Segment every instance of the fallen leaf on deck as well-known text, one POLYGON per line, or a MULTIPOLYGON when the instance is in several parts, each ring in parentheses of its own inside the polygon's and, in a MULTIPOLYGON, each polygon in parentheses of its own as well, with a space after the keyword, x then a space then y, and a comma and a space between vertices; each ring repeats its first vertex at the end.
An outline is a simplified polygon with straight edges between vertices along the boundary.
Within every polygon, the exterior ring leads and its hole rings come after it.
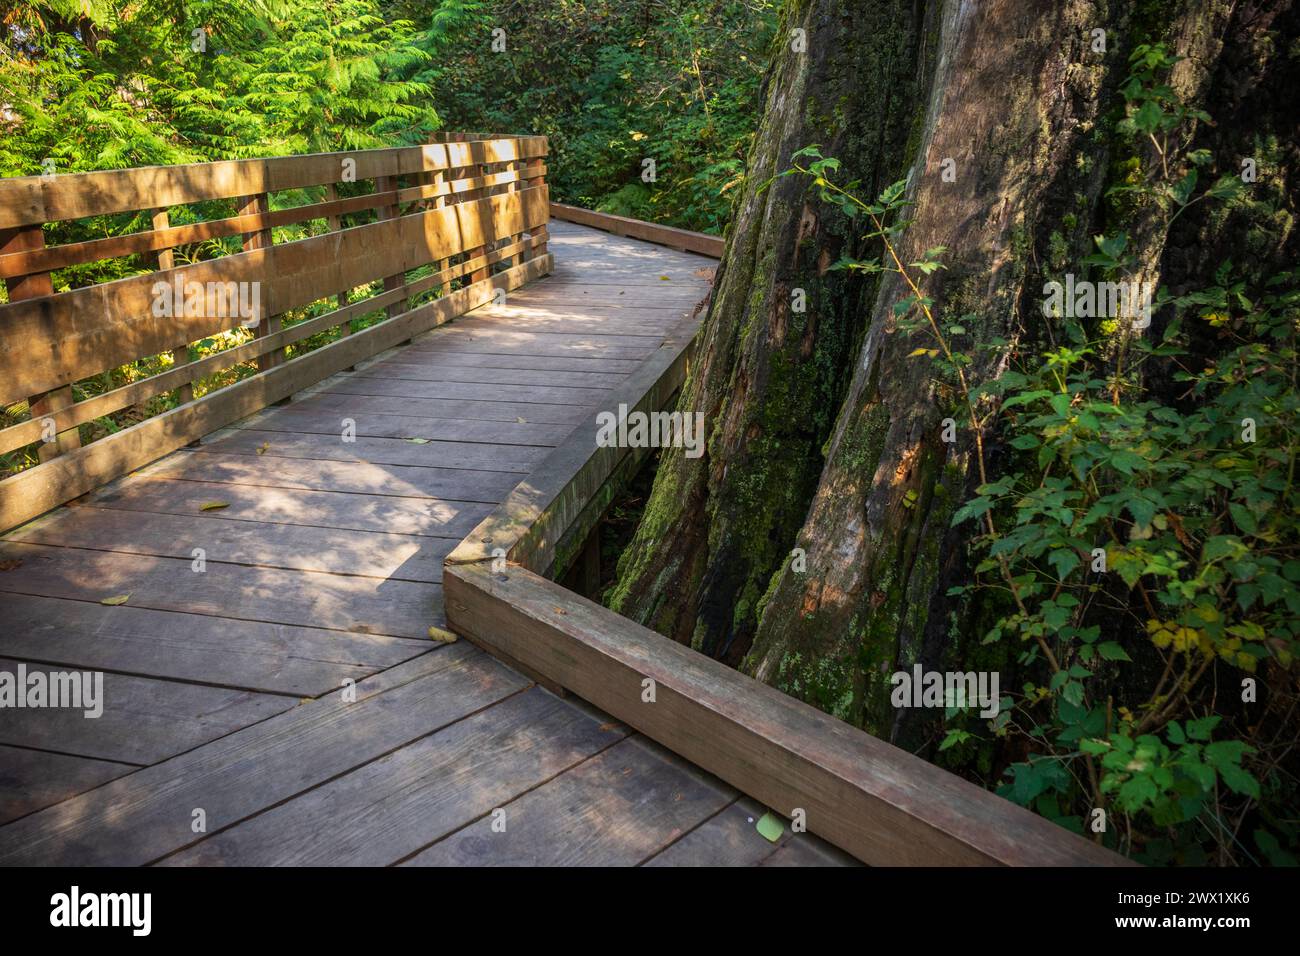
POLYGON ((130 596, 130 592, 126 594, 118 595, 102 599, 100 603, 104 605, 113 606, 121 605, 127 602, 130 596))
POLYGON ((256 451, 259 456, 264 454, 269 448, 269 442, 265 442, 257 447, 256 451))
POLYGON ((230 502, 222 501, 209 501, 201 504, 200 509, 202 511, 220 510, 229 507, 230 502))
POLYGON ((525 419, 521 417, 517 417, 515 422, 522 424, 527 423, 525 419))
POLYGON ((553 606, 553 611, 558 614, 562 615, 566 615, 568 613, 564 609, 558 606, 553 606))
POLYGON ((780 818, 769 812, 764 814, 757 822, 756 827, 758 833, 771 842, 777 842, 784 833, 784 823, 780 818))
POLYGON ((659 277, 661 281, 671 281, 670 277, 666 275, 662 275, 659 277))
POLYGON ((407 438, 406 441, 410 443, 419 444, 425 444, 430 442, 430 439, 424 438, 407 438))
POLYGON ((446 643, 452 643, 457 641, 458 637, 455 633, 449 631, 435 626, 428 627, 428 636, 433 639, 446 643))

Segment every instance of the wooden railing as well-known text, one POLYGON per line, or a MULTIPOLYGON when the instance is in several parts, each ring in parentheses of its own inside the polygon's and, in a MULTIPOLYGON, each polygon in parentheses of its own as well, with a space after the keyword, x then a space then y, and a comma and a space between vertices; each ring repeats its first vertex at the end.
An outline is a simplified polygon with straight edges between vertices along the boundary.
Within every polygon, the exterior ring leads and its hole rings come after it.
POLYGON ((545 137, 468 138, 453 134, 422 146, 0 180, 0 270, 10 301, 0 307, 0 404, 28 403, 29 418, 0 430, 0 455, 34 445, 42 462, 0 481, 0 530, 8 529, 212 431, 491 299, 497 287, 511 289, 550 271, 545 137), (141 215, 150 229, 46 247, 47 225, 97 217, 141 215), (78 427, 176 389, 177 406, 81 447, 78 427), (50 275, 58 270, 129 256, 144 265, 140 275, 56 292, 50 275), (174 361, 159 373, 75 401, 74 386, 128 363, 169 353, 174 361), (252 339, 191 361, 190 344, 242 326, 256 329, 252 339), (193 387, 204 378, 251 361, 257 372, 194 400, 193 387), (275 244, 273 229, 304 223, 309 236, 275 244), (174 249, 203 242, 200 260, 178 266, 174 249), (351 334, 354 320, 384 310, 387 319, 351 334), (304 340, 324 332, 335 340, 306 352, 304 340), (382 291, 356 299, 357 291, 382 281, 382 291), (286 326, 281 319, 289 312, 307 316, 286 326), (237 249, 220 245, 238 236, 237 249))

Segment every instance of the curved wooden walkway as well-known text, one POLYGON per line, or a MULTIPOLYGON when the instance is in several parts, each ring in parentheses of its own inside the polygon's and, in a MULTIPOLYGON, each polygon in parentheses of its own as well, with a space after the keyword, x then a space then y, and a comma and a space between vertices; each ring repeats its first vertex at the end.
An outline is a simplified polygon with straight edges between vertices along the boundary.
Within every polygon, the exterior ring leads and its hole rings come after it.
POLYGON ((767 841, 754 827, 763 809, 719 781, 574 698, 561 699, 466 643, 430 640, 429 623, 442 624, 442 563, 445 556, 652 353, 706 293, 712 260, 556 221, 549 232, 555 273, 294 396, 20 528, 0 543, 0 670, 103 672, 105 707, 97 720, 70 709, 0 710, 0 864, 412 864, 830 864, 849 859, 809 834, 767 841))

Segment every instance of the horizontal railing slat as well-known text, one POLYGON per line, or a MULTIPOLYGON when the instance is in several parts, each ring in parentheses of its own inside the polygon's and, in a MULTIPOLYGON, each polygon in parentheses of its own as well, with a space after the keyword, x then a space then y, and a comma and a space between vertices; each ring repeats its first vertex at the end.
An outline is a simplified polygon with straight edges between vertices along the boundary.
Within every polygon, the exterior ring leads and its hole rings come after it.
POLYGON ((550 270, 545 228, 549 215, 545 137, 449 137, 421 146, 46 176, 0 179, 0 273, 10 297, 0 308, 0 403, 28 403, 29 418, 0 431, 0 455, 35 446, 41 462, 0 482, 0 528, 13 526, 252 411, 477 305, 499 282, 510 288, 550 270), (143 216, 153 229, 44 247, 46 225, 128 211, 143 216), (50 271, 141 254, 154 271, 55 294, 50 271), (79 427, 130 407, 146 414, 155 398, 174 389, 178 406, 77 449, 79 427), (257 326, 253 339, 190 360, 192 344, 243 325, 257 326), (193 399, 202 380, 249 361, 257 363, 257 373, 193 399), (171 226, 176 207, 219 200, 218 219, 171 226), (317 220, 329 231, 275 244, 271 229, 317 220), (325 199, 272 211, 272 194, 304 188, 325 199), (288 359, 287 347, 338 326, 343 336, 288 359), (218 256, 176 266, 176 250, 191 245, 218 256), (300 309, 326 302, 337 307, 282 328, 300 309), (353 335, 352 320, 382 310, 388 314, 375 325, 353 335), (359 196, 339 198, 339 184, 374 180, 359 196), (220 256, 224 248, 198 244, 235 236, 242 251, 220 256), (372 211, 376 220, 344 228, 341 216, 372 211), (356 301, 356 290, 382 281, 384 292, 356 301), (194 286, 222 291, 220 301, 190 294, 194 286), (411 301, 432 292, 441 297, 413 309, 411 301), (132 380, 142 359, 155 374, 132 380), (408 282, 413 269, 432 273, 408 282), (154 308, 169 290, 168 308, 154 308))
POLYGON ((395 273, 409 270, 485 245, 493 221, 502 237, 523 232, 547 219, 547 187, 543 186, 431 210, 317 236, 0 307, 0 321, 6 332, 0 340, 0 368, 6 370, 0 390, 0 402, 9 402, 70 383, 109 368, 172 348, 178 340, 193 341, 240 324, 238 317, 227 314, 153 315, 156 283, 260 283, 261 314, 273 316, 395 273))
POLYGON ((0 229, 230 198, 345 181, 344 161, 354 162, 347 175, 357 180, 510 161, 546 154, 546 137, 531 137, 433 144, 420 146, 100 171, 47 176, 18 177, 2 181, 0 188, 0 229))
POLYGON ((272 335, 250 341, 70 405, 39 419, 32 419, 0 430, 0 455, 40 440, 45 420, 52 420, 56 430, 60 432, 149 399, 170 390, 245 362, 404 299, 415 297, 446 282, 540 245, 540 238, 532 237, 508 245, 487 255, 468 260, 390 291, 353 302, 324 314, 295 324, 272 335))
POLYGON ((100 440, 0 481, 0 530, 10 529, 102 484, 145 465, 197 439, 353 365, 492 300, 498 287, 509 291, 550 271, 552 264, 549 253, 399 315, 132 426, 100 440))

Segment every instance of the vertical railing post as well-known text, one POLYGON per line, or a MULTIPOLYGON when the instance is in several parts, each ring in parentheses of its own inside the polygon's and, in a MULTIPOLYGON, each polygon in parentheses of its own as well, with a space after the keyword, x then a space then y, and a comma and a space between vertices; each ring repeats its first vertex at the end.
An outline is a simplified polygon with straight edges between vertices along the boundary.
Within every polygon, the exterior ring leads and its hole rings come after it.
MULTIPOLYGON (((267 192, 244 198, 238 211, 239 216, 262 215, 269 212, 269 197, 267 192)), ((242 247, 244 251, 270 248, 273 241, 271 231, 268 227, 243 234, 242 247)), ((280 331, 281 321, 279 315, 270 315, 268 309, 260 317, 257 333, 258 338, 268 336, 280 331)), ((264 371, 275 367, 283 363, 285 356, 283 347, 259 355, 256 360, 259 371, 264 371)))
MULTIPOLYGON (((342 228, 342 220, 340 214, 332 213, 326 217, 328 232, 339 232, 342 228)), ((341 309, 348 305, 350 300, 350 290, 343 289, 338 292, 336 298, 336 306, 341 309)), ((338 198, 338 192, 336 184, 327 182, 325 189, 327 202, 335 202, 338 198)), ((350 317, 339 324, 340 337, 345 337, 353 333, 352 322, 350 317)), ((356 366, 348 366, 345 371, 354 371, 356 366)))
MULTIPOLYGON (((190 343, 187 341, 179 343, 172 351, 173 367, 188 365, 191 361, 189 349, 190 343)), ((157 250, 157 266, 159 270, 169 270, 174 268, 174 254, 171 248, 157 250)), ((152 215, 152 228, 156 231, 170 228, 169 213, 164 209, 157 209, 152 215)), ((193 382, 185 382, 176 389, 176 400, 179 405, 193 400, 193 382)))
MULTIPOLYGON (((495 247, 495 236, 494 225, 490 213, 485 217, 481 217, 479 222, 486 222, 484 244, 466 251, 470 259, 488 254, 495 247)), ((485 280, 490 276, 490 266, 485 264, 470 274, 469 280, 471 284, 485 280)), ((488 164, 480 161, 474 163, 470 168, 472 177, 483 179, 488 175, 488 164)), ((485 185, 466 194, 468 199, 476 200, 489 197, 493 190, 485 185)))
MULTIPOLYGON (((42 250, 45 246, 42 224, 38 223, 17 228, 0 230, 0 254, 6 254, 42 250)), ((42 272, 5 280, 9 302, 53 295, 52 281, 49 272, 42 272)), ((74 400, 71 384, 30 397, 29 402, 30 417, 34 420, 41 419, 73 404, 74 400)), ((76 427, 56 434, 53 441, 45 441, 38 447, 38 459, 43 462, 63 453, 80 447, 80 434, 76 427)))
MULTIPOLYGON (((328 232, 339 232, 342 228, 341 217, 336 213, 331 213, 326 217, 328 232)), ((335 202, 338 198, 338 191, 335 183, 327 183, 325 189, 327 202, 335 202)), ((349 290, 340 290, 336 296, 337 308, 344 308, 349 302, 349 290)), ((341 336, 346 336, 352 333, 351 321, 348 320, 340 324, 341 336)))
MULTIPOLYGON (((545 157, 533 157, 526 161, 525 188, 534 188, 545 184, 545 176, 544 169, 545 157)), ((527 253, 526 259, 539 257, 546 253, 548 233, 546 223, 532 228, 530 234, 533 238, 540 237, 540 242, 527 253)))
MULTIPOLYGON (((380 193, 398 190, 398 176, 381 176, 376 178, 376 192, 380 193)), ((400 214, 400 208, 397 202, 378 207, 377 218, 381 221, 396 219, 400 214)), ((405 272, 384 277, 383 286, 386 292, 396 289, 405 282, 405 272)), ((388 306, 386 310, 389 319, 407 310, 408 303, 405 299, 388 306)))

